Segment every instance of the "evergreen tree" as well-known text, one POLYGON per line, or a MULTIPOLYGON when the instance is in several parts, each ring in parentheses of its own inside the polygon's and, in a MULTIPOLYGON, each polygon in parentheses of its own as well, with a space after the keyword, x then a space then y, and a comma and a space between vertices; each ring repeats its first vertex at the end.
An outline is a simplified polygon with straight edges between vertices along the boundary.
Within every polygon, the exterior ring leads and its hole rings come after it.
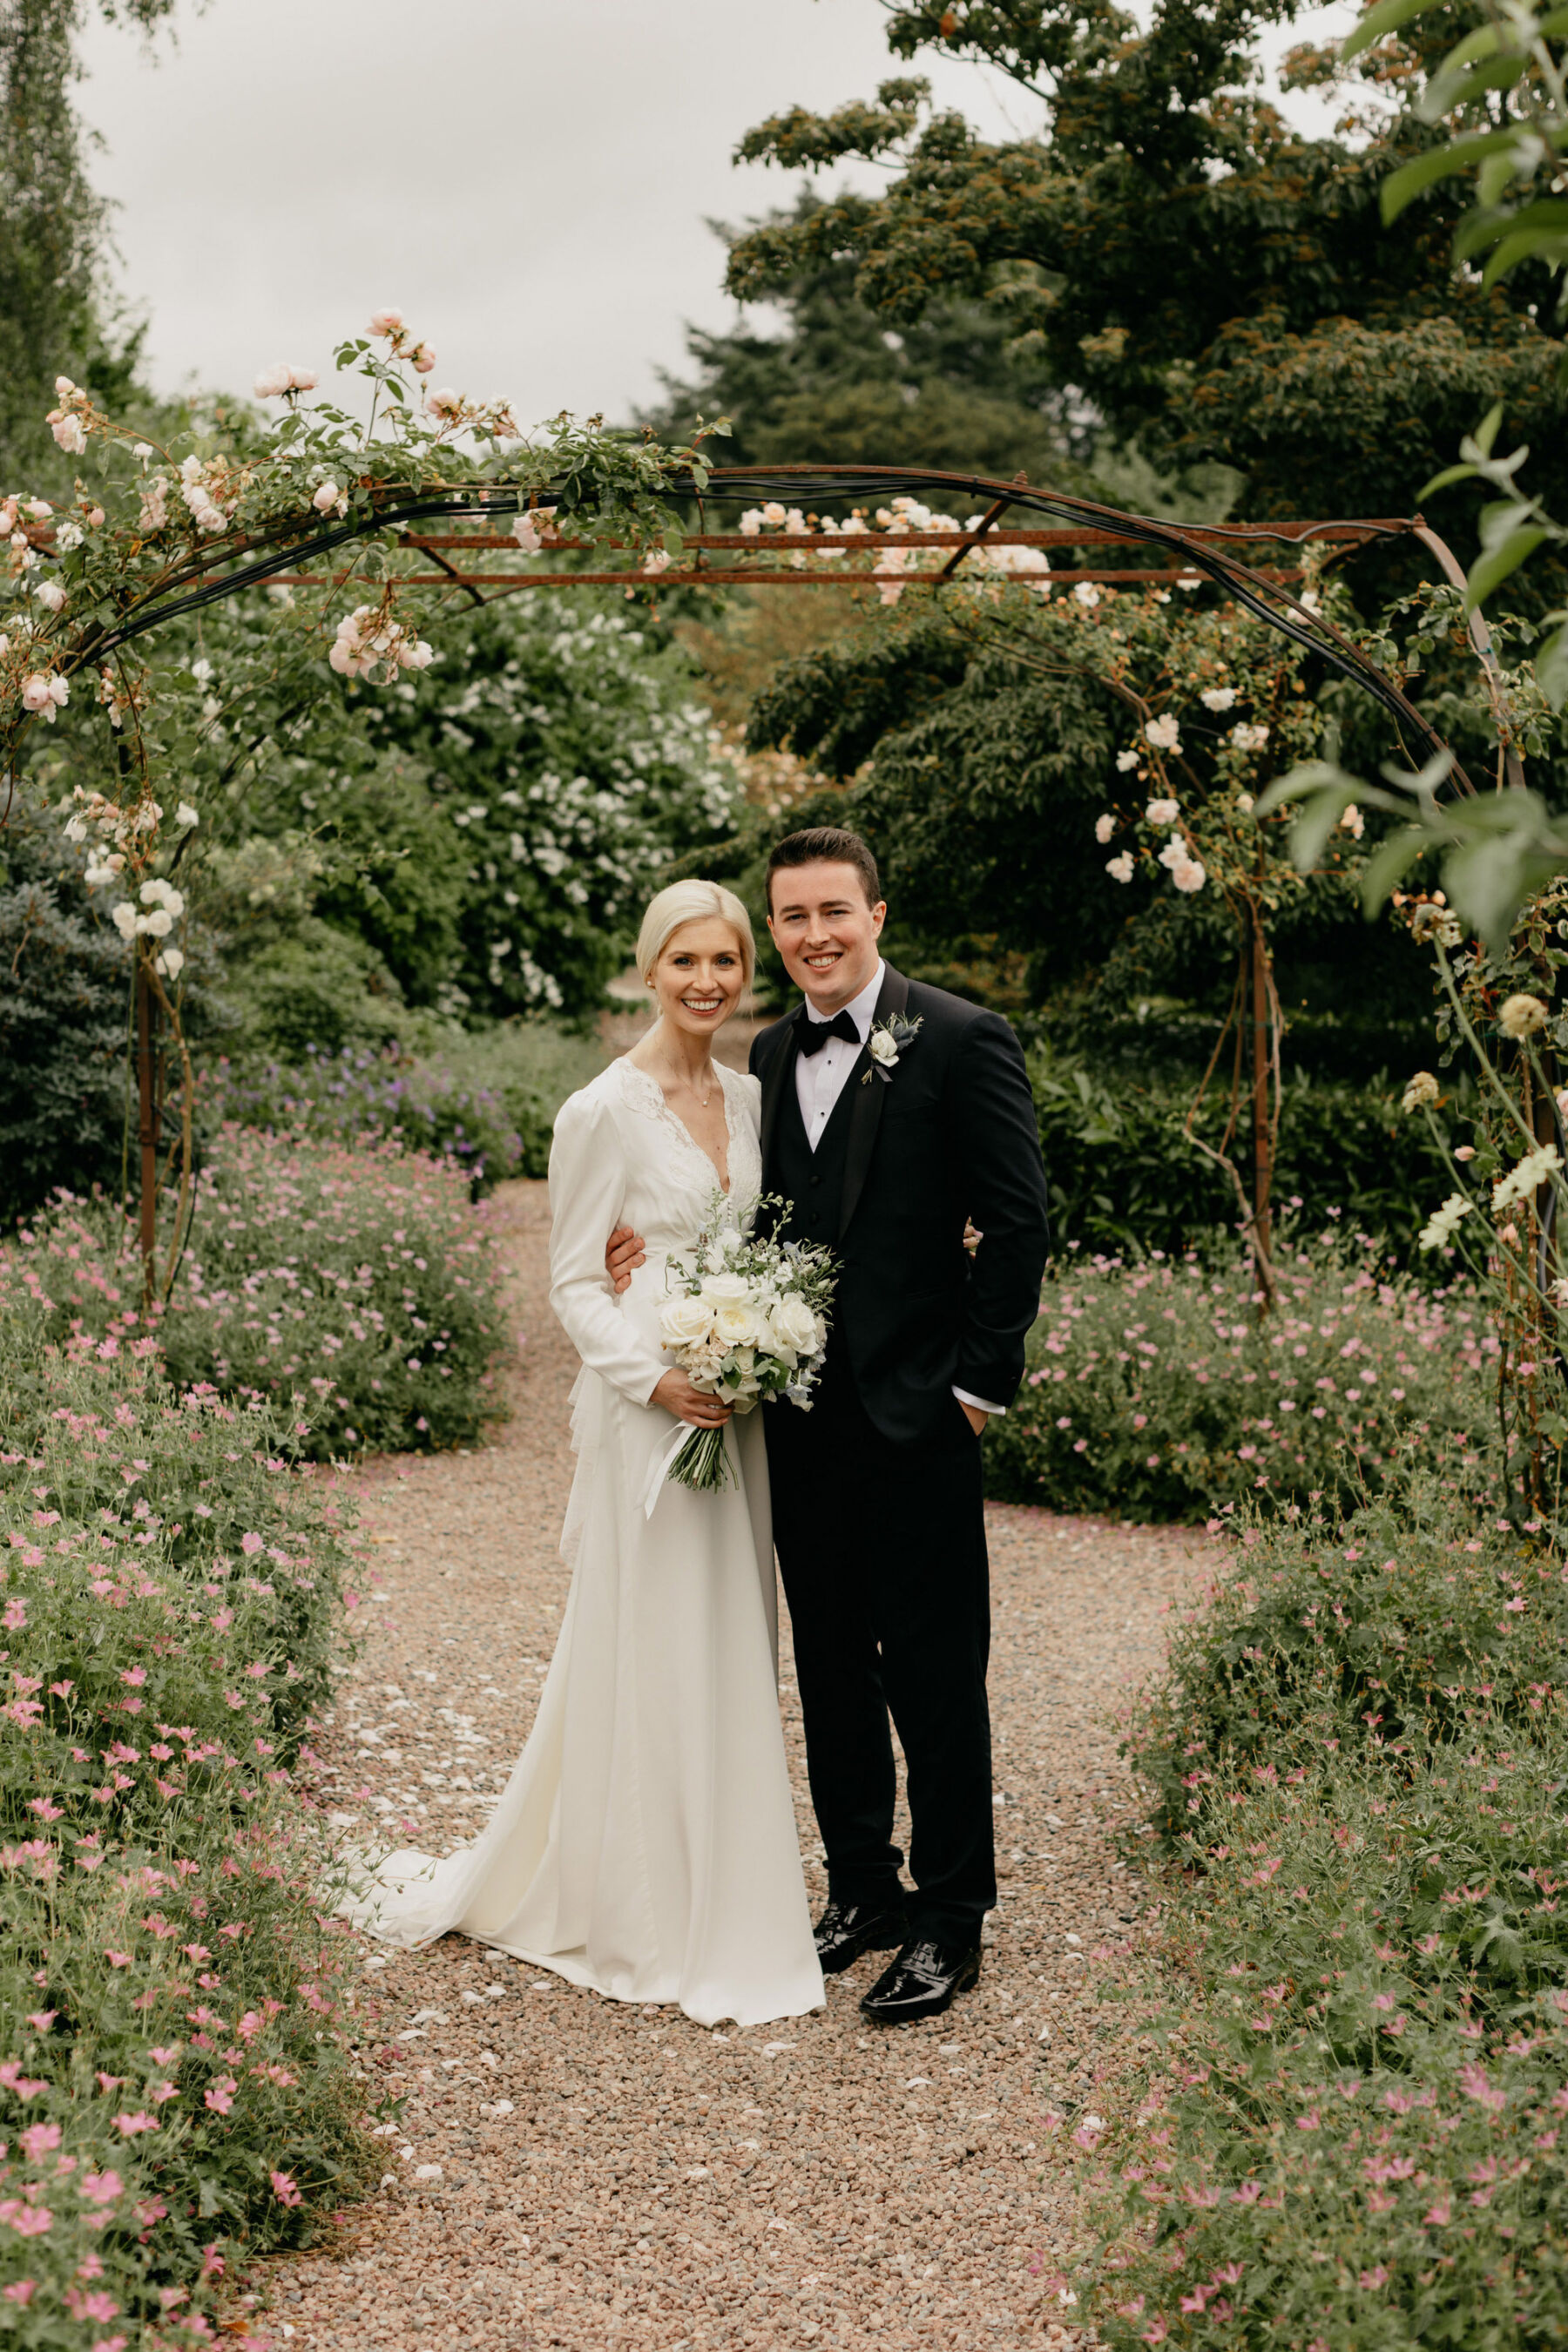
MULTIPOLYGON (((773 288, 773 299, 784 315, 784 332, 769 334, 743 322, 727 334, 692 329, 687 341, 695 373, 686 382, 665 375, 665 398, 645 421, 668 436, 687 429, 694 414, 729 415, 734 431, 723 458, 739 465, 807 462, 907 464, 1010 477, 1020 470, 1040 482, 1075 475, 1089 443, 1089 413, 1066 394, 1039 357, 1013 355, 1011 324, 981 300, 939 299, 898 329, 857 297, 853 259, 813 249, 797 272, 773 288)), ((789 226, 808 229, 823 207, 812 194, 803 192, 789 226)), ((721 231, 732 250, 743 232, 721 231)))

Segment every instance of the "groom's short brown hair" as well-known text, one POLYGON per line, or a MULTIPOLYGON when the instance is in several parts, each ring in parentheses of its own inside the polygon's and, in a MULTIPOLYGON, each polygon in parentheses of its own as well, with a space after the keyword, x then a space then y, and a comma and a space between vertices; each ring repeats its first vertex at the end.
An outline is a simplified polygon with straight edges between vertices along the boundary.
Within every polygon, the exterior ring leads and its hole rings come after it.
POLYGON ((775 845, 769 856, 765 884, 767 904, 770 915, 773 908, 772 886, 775 873, 816 862, 845 863, 854 867, 861 881, 868 908, 877 905, 882 896, 876 860, 867 843, 856 833, 841 827, 821 826, 797 831, 775 845))

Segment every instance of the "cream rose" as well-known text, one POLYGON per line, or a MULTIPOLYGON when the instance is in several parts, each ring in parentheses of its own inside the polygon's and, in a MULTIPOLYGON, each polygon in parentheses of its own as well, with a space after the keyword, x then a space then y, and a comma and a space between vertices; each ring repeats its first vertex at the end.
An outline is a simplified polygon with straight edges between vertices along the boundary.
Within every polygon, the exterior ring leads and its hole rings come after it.
POLYGON ((796 1356, 813 1351, 818 1343, 818 1320, 808 1306, 797 1297, 787 1297, 774 1307, 769 1318, 771 1337, 776 1345, 796 1356))
POLYGON ((715 1306, 712 1318, 715 1337, 729 1348, 754 1348, 766 1342, 766 1324, 752 1305, 742 1298, 720 1300, 715 1306))
POLYGON ((752 1285, 742 1275, 720 1272, 705 1276, 701 1284, 701 1295, 705 1299, 714 1302, 748 1302, 752 1295, 752 1285))
POLYGON ((696 1344, 707 1337, 712 1318, 710 1307, 704 1298, 692 1297, 683 1297, 668 1300, 661 1309, 659 1323, 661 1339, 667 1347, 678 1349, 696 1344))

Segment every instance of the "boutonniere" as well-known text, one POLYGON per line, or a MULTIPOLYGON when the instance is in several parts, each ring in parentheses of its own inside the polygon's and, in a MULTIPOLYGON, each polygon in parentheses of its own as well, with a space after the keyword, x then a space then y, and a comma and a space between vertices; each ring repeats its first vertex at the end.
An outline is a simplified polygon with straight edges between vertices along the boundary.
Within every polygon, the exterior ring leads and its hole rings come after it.
POLYGON ((882 1022, 873 1024, 867 1041, 872 1063, 864 1075, 861 1084, 868 1084, 874 1075, 889 1084, 893 1069, 897 1067, 903 1054, 913 1048, 922 1024, 922 1016, 910 1020, 904 1013, 893 1013, 882 1022))

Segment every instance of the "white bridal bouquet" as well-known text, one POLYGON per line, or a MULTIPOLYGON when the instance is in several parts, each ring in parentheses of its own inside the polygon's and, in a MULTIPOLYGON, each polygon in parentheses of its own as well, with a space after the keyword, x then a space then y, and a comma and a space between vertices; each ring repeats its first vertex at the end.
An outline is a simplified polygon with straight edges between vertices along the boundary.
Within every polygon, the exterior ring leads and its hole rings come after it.
MULTIPOLYGON (((731 1403, 737 1412, 749 1412, 759 1399, 783 1398, 807 1411, 825 1352, 834 1283, 831 1253, 826 1246, 743 1236, 732 1226, 723 1226, 719 1203, 689 1255, 669 1259, 667 1276, 675 1289, 660 1313, 660 1335, 665 1348, 695 1387, 731 1403)), ((668 1476, 695 1490, 715 1490, 731 1479, 721 1427, 691 1430, 667 1464, 668 1476)), ((765 1196, 757 1208, 788 1208, 784 1201, 765 1196)))

